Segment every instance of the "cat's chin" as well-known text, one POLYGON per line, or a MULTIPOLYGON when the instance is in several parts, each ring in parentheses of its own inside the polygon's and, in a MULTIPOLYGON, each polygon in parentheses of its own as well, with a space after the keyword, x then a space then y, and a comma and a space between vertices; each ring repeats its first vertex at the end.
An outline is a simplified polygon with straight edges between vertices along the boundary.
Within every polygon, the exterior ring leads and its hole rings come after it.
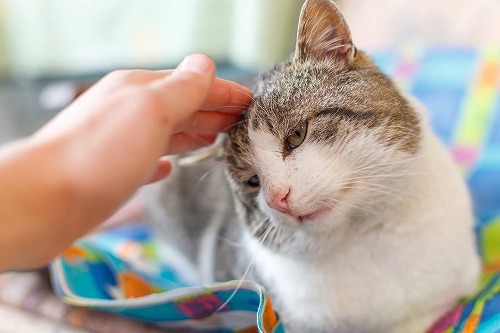
POLYGON ((335 211, 329 207, 327 208, 321 208, 306 214, 300 215, 292 215, 279 212, 272 212, 270 215, 273 223, 287 229, 297 230, 298 229, 312 234, 321 233, 334 229, 338 223, 333 222, 340 220, 335 211))
POLYGON ((325 207, 327 208, 322 208, 314 211, 310 213, 299 216, 293 216, 298 222, 299 223, 314 223, 316 220, 324 218, 328 214, 333 210, 329 207, 325 207))

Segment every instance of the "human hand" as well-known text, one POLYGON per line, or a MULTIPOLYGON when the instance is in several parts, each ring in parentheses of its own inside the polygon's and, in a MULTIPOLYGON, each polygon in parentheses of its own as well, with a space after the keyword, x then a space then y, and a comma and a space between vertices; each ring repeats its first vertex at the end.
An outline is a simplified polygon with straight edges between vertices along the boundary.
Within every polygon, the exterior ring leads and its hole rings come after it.
POLYGON ((0 215, 4 232, 0 236, 0 246, 11 249, 11 254, 0 255, 0 270, 33 267, 47 262, 72 243, 109 217, 143 184, 160 179, 168 174, 171 166, 162 156, 197 148, 213 142, 217 133, 228 129, 238 118, 251 101, 251 91, 235 83, 215 78, 215 64, 205 55, 194 55, 186 58, 175 70, 156 71, 140 70, 127 70, 114 72, 104 77, 31 137, 15 142, 0 150, 0 177, 2 184, 0 199, 3 205, 0 215), (22 243, 23 249, 16 250, 22 243))
MULTIPOLYGON (((251 90, 232 82, 214 78, 215 66, 207 56, 195 55, 185 59, 175 70, 154 71, 140 70, 124 70, 113 72, 102 79, 59 116, 35 135, 38 140, 53 136, 59 137, 64 133, 73 138, 79 130, 84 130, 83 136, 102 131, 103 136, 109 140, 110 146, 104 146, 105 140, 99 142, 104 160, 109 160, 114 156, 119 160, 125 156, 109 155, 121 147, 127 148, 125 163, 130 162, 130 158, 143 156, 150 152, 158 159, 156 169, 145 182, 160 180, 169 173, 171 166, 167 159, 158 158, 162 155, 174 154, 201 147, 213 142, 218 132, 227 130, 239 117, 243 109, 247 107, 251 100, 251 90), (82 128, 82 123, 88 123, 86 127, 82 128), (159 137, 155 140, 151 140, 154 135, 159 137)), ((81 141, 76 152, 83 157, 81 141)))

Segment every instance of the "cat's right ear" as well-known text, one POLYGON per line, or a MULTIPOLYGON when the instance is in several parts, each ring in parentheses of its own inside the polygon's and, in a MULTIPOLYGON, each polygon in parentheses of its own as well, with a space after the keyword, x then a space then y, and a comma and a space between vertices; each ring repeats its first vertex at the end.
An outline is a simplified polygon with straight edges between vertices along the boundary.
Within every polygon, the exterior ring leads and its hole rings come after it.
POLYGON ((295 54, 295 59, 299 61, 304 61, 309 59, 318 61, 327 60, 333 60, 342 62, 347 65, 352 64, 356 52, 351 38, 351 34, 346 22, 336 5, 330 0, 306 0, 301 11, 297 35, 297 42, 295 54))

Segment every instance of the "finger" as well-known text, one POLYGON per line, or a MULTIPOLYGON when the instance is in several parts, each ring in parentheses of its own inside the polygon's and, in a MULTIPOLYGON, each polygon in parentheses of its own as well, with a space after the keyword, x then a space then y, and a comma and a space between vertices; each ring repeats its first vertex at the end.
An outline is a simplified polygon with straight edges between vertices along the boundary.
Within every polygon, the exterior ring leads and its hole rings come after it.
MULTIPOLYGON (((215 110, 232 113, 235 113, 245 109, 252 102, 252 91, 249 89, 235 82, 217 78, 215 78, 209 93, 207 99, 202 106, 203 109, 212 111, 215 110)), ((158 80, 163 80, 174 73, 175 69, 157 70, 135 69, 120 69, 109 73, 100 80, 109 84, 120 85, 124 83, 135 84, 140 85, 158 80)))
POLYGON ((216 140, 217 134, 207 134, 185 133, 180 133, 173 135, 170 139, 169 147, 165 154, 170 155, 176 154, 193 150, 204 147, 211 144, 216 140))
POLYGON ((182 124, 179 124, 179 127, 175 129, 175 132, 209 133, 224 132, 228 131, 235 123, 239 119, 242 113, 232 114, 222 112, 212 111, 198 111, 189 118, 182 124))
POLYGON ((115 70, 104 76, 101 80, 104 83, 112 85, 122 85, 123 83, 140 85, 164 78, 172 75, 174 69, 160 70, 131 69, 124 69, 122 70, 115 70))
POLYGON ((146 183, 147 184, 153 183, 163 179, 169 175, 172 169, 172 163, 165 157, 163 157, 159 159, 157 167, 154 173, 149 179, 146 183))
POLYGON ((212 111, 218 111, 230 113, 236 113, 240 112, 248 107, 252 100, 252 92, 247 88, 239 84, 234 82, 216 78, 212 86, 207 99, 202 106, 203 110, 212 111))
POLYGON ((215 65, 212 59, 205 55, 199 54, 195 54, 185 58, 177 68, 172 73, 163 80, 156 80, 154 88, 159 90, 159 93, 165 104, 164 117, 167 123, 176 128, 179 123, 183 123, 199 109, 207 99, 209 93, 215 79, 215 65))

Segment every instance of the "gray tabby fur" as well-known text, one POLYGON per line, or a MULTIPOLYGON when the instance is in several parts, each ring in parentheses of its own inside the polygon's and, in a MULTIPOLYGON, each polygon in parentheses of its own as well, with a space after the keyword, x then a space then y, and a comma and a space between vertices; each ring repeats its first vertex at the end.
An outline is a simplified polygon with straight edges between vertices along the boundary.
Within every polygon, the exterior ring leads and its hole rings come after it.
POLYGON ((232 194, 229 188, 221 162, 210 160, 201 161, 194 165, 178 166, 175 162, 180 157, 173 157, 174 165, 171 175, 166 179, 158 183, 148 186, 145 192, 148 209, 159 242, 176 248, 187 257, 202 279, 195 283, 209 283, 233 280, 243 277, 244 272, 248 265, 248 261, 238 243, 242 228, 241 224, 237 221, 232 194), (204 242, 208 234, 211 241, 204 242), (213 257, 213 261, 206 258, 213 257))

